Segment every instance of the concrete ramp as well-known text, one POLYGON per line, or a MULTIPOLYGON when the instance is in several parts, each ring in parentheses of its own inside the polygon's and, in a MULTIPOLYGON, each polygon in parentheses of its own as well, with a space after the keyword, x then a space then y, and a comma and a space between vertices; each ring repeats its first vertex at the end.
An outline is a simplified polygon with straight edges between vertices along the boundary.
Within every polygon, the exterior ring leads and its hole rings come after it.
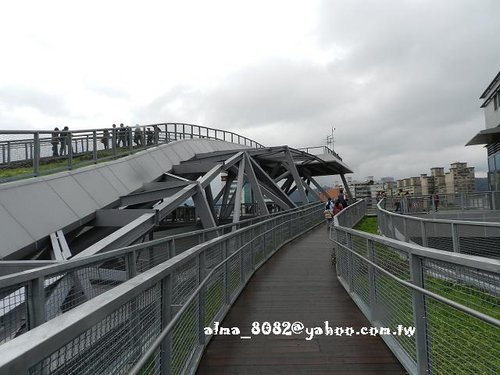
POLYGON ((50 234, 60 230, 67 231, 74 229, 94 218, 96 210, 113 206, 119 201, 120 197, 131 193, 148 183, 157 179, 174 166, 193 157, 197 154, 249 148, 241 145, 217 140, 199 139, 177 141, 152 148, 112 161, 46 176, 0 184, 0 260, 20 259, 41 248, 50 234))

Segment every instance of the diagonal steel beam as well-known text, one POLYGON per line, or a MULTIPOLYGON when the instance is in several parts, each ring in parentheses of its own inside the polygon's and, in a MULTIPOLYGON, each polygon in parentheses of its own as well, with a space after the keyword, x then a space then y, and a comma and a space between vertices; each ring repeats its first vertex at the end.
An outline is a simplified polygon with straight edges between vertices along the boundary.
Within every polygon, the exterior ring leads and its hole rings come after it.
POLYGON ((303 168, 302 173, 307 177, 309 181, 313 183, 313 184, 317 189, 327 197, 328 197, 328 195, 327 193, 312 176, 308 169, 307 168, 303 168))
POLYGON ((287 177, 290 175, 290 171, 286 170, 288 171, 286 171, 282 174, 279 176, 275 178, 274 177, 274 182, 278 183, 278 182, 287 177))
POLYGON ((196 187, 196 193, 192 197, 203 227, 204 229, 208 228, 212 228, 216 226, 216 223, 206 196, 203 187, 200 182, 196 187))
POLYGON ((352 203, 353 195, 351 193, 350 189, 344 174, 340 174, 342 182, 343 182, 344 186, 345 189, 348 195, 348 198, 352 200, 351 201, 352 203))
POLYGON ((290 195, 290 188, 293 182, 294 181, 292 176, 290 175, 285 182, 282 187, 282 190, 288 195, 290 195))
POLYGON ((275 182, 260 166, 254 158, 249 157, 254 167, 260 178, 261 186, 266 186, 269 191, 273 192, 275 196, 279 197, 280 200, 286 202, 288 206, 288 208, 292 208, 297 207, 295 203, 291 200, 287 194, 283 192, 279 186, 275 182))
POLYGON ((261 187, 264 191, 265 196, 272 200, 275 203, 281 208, 284 210, 286 210, 290 209, 290 208, 289 204, 276 195, 269 189, 265 186, 261 186, 261 187))
POLYGON ((287 168, 291 173, 295 182, 297 189, 298 190, 302 200, 302 205, 309 203, 309 200, 305 192, 300 175, 297 169, 294 161, 290 151, 288 147, 286 147, 285 151, 284 151, 287 162, 288 168, 287 168))
POLYGON ((245 163, 245 172, 249 181, 251 185, 252 191, 257 202, 261 215, 265 215, 269 214, 262 192, 250 160, 250 157, 245 153, 246 162, 245 163))
POLYGON ((309 193, 317 200, 320 200, 319 195, 311 188, 310 184, 307 183, 306 180, 309 181, 305 176, 302 180, 302 184, 303 184, 305 191, 306 189, 306 194, 310 194, 309 193))

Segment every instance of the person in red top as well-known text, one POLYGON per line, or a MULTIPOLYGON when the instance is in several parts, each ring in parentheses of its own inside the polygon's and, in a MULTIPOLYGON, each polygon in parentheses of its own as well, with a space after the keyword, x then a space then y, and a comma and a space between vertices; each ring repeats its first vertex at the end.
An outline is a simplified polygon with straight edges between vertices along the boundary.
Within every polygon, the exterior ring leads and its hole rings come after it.
POLYGON ((333 214, 334 216, 339 213, 339 212, 343 210, 344 207, 343 207, 342 203, 339 203, 341 202, 337 200, 335 203, 334 207, 333 208, 333 214))

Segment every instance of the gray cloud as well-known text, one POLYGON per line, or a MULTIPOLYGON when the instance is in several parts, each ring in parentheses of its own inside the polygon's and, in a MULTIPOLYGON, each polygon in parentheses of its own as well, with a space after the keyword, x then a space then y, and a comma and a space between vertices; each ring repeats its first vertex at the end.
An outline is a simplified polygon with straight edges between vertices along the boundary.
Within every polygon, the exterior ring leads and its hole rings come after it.
POLYGON ((425 173, 433 166, 447 166, 456 160, 467 161, 479 171, 486 171, 486 154, 478 148, 465 148, 464 144, 478 131, 485 127, 478 97, 500 68, 500 50, 496 47, 500 33, 500 2, 492 0, 476 3, 464 0, 434 1, 407 1, 385 0, 374 2, 355 0, 350 2, 324 1, 316 34, 319 45, 326 50, 344 50, 344 54, 324 66, 312 62, 278 59, 265 60, 229 76, 207 92, 190 87, 176 87, 155 100, 148 107, 137 110, 137 115, 146 118, 182 119, 187 122, 197 121, 205 125, 240 131, 267 145, 286 143, 296 147, 322 144, 332 125, 336 127, 336 148, 359 177, 367 175, 403 177, 425 173))
POLYGON ((68 110, 62 96, 54 95, 37 89, 18 86, 5 86, 0 88, 0 105, 4 106, 6 110, 12 110, 16 108, 33 108, 43 114, 51 116, 61 116, 68 115, 68 110))

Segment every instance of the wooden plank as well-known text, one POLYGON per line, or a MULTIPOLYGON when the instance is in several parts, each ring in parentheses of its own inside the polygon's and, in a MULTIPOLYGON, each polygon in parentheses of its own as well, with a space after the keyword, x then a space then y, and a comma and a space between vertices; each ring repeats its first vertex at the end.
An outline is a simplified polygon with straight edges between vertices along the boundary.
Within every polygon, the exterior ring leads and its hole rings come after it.
POLYGON ((352 327, 357 330, 370 324, 337 280, 330 254, 333 244, 328 240, 325 226, 321 226, 283 248, 258 270, 221 324, 222 327, 239 327, 242 336, 249 335, 252 339, 244 340, 237 336, 214 336, 207 348, 200 363, 197 373, 201 375, 222 374, 357 374, 406 374, 405 370, 380 338, 368 336, 317 336, 308 341, 305 334, 288 336, 251 335, 252 322, 301 322, 307 327, 324 326, 328 320, 330 327, 352 327))

